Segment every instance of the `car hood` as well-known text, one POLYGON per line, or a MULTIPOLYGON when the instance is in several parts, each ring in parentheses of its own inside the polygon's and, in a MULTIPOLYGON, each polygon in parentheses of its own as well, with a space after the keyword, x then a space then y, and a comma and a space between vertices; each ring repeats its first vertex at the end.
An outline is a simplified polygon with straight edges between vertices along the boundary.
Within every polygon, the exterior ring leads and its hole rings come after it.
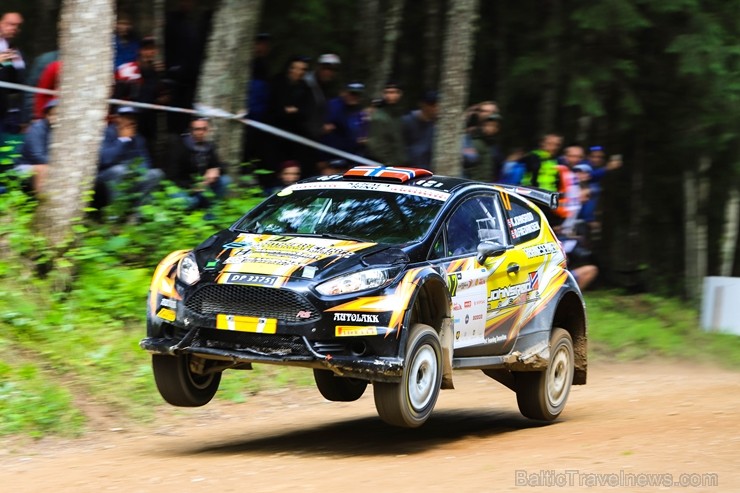
POLYGON ((321 280, 330 278, 341 273, 354 271, 368 266, 397 264, 409 261, 402 250, 385 245, 369 242, 307 236, 288 236, 264 234, 238 233, 227 230, 211 237, 194 250, 204 280, 221 283, 238 283, 275 285, 287 278, 297 278, 321 280))

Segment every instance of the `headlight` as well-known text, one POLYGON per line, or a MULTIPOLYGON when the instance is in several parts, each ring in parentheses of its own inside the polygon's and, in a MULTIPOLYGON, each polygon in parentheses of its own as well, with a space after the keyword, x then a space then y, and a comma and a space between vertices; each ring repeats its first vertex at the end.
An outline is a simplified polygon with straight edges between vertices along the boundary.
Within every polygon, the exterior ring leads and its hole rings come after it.
POLYGON ((337 277, 319 285, 315 288, 321 295, 339 295, 377 288, 386 284, 395 277, 398 272, 399 268, 377 268, 337 277))
POLYGON ((197 282, 200 278, 199 270, 193 253, 190 253, 182 258, 178 267, 178 277, 184 284, 191 285, 197 282))

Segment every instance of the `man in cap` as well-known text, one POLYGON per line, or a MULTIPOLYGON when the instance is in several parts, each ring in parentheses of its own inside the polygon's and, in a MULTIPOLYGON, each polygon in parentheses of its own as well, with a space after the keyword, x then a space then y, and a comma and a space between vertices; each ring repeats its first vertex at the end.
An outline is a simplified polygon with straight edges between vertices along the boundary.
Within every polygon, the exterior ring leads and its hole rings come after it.
POLYGON ((324 125, 327 119, 328 106, 328 102, 337 95, 336 87, 338 72, 341 64, 341 60, 339 56, 331 53, 321 55, 318 59, 318 64, 315 70, 306 74, 304 79, 310 90, 312 98, 312 104, 309 113, 308 129, 310 138, 317 140, 329 131, 324 125))
POLYGON ((367 151, 370 158, 388 165, 403 165, 407 160, 403 137, 402 121, 403 115, 403 110, 400 104, 403 93, 401 88, 397 82, 391 80, 386 83, 384 87, 382 101, 379 106, 372 114, 369 126, 367 147, 367 151))
POLYGON ((354 154, 364 155, 367 138, 367 129, 368 117, 362 104, 365 88, 364 84, 357 82, 353 82, 346 85, 340 96, 331 100, 328 105, 328 113, 325 127, 329 131, 322 139, 323 144, 354 154))
POLYGON ((130 191, 139 195, 137 203, 142 203, 158 185, 164 175, 162 170, 151 168, 151 161, 144 138, 138 132, 137 113, 134 107, 122 106, 117 109, 115 120, 106 129, 100 152, 97 181, 106 193, 106 198, 101 201, 104 205, 116 199, 119 191, 126 181, 131 180, 135 183, 130 191))

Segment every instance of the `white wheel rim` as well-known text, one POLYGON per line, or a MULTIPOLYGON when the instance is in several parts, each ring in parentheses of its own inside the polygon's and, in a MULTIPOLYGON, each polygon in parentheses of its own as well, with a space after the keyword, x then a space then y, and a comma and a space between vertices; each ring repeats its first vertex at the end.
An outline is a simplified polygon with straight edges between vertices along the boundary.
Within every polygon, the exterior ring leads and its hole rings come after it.
POLYGON ((553 407, 557 408, 561 405, 567 396, 569 387, 570 371, 570 365, 569 354, 566 347, 560 346, 554 356, 548 370, 547 387, 549 400, 553 407))
POLYGON ((434 390, 438 368, 436 354, 431 346, 425 344, 417 353, 408 374, 408 394, 410 403, 414 410, 419 411, 428 405, 434 394, 434 390))

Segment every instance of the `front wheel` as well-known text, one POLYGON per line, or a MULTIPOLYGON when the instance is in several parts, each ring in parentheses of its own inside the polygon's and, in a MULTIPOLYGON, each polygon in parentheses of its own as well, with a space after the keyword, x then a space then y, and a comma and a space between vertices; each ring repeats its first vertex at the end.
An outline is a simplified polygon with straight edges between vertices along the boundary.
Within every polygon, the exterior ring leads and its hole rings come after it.
POLYGON ((550 358, 548 367, 545 371, 519 372, 515 373, 515 381, 517 401, 521 413, 528 418, 546 421, 551 421, 558 417, 564 408, 571 388, 574 374, 574 350, 571 336, 567 331, 561 328, 554 328, 550 340, 550 358))
POLYGON ((198 374, 193 372, 190 367, 191 356, 187 355, 172 356, 154 354, 152 358, 152 366, 156 384, 159 391, 164 400, 172 405, 182 407, 198 407, 207 404, 213 397, 218 389, 221 378, 221 372, 215 372, 207 374, 198 374))
POLYGON ((416 324, 412 327, 407 345, 406 357, 401 383, 374 382, 374 398, 377 411, 382 420, 391 425, 408 428, 415 428, 421 426, 431 414, 438 398, 442 376, 442 352, 438 334, 432 327, 422 324, 416 324))
POLYGON ((365 392, 367 385, 367 381, 353 378, 349 378, 337 376, 331 370, 313 369, 314 379, 318 389, 324 398, 330 401, 345 402, 350 402, 358 400, 365 392))

